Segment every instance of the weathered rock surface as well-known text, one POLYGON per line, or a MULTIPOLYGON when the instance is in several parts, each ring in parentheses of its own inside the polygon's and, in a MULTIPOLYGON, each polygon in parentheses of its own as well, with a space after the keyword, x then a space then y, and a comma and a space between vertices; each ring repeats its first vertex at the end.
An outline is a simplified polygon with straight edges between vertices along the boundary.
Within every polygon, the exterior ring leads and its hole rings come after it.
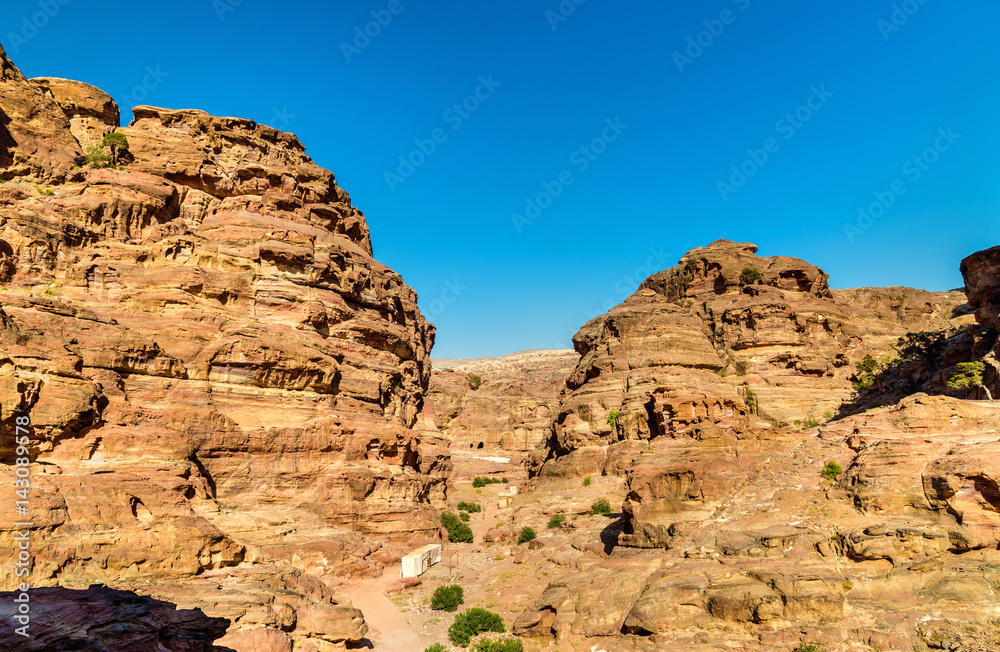
POLYGON ((26 652, 62 652, 68 650, 83 652, 108 652, 114 650, 188 652, 211 652, 216 649, 212 644, 224 635, 230 622, 222 618, 210 618, 200 611, 176 609, 175 605, 133 593, 95 585, 85 590, 74 590, 58 587, 35 589, 30 592, 30 620, 23 637, 14 631, 18 605, 13 600, 20 595, 15 592, 0 593, 0 616, 6 625, 0 630, 0 645, 7 650, 22 650, 26 652))
POLYGON ((997 338, 997 332, 1000 327, 1000 246, 973 254, 962 261, 961 271, 965 280, 970 303, 976 311, 977 320, 992 331, 987 335, 994 340, 994 348, 982 358, 986 365, 986 372, 983 381, 995 397, 1000 397, 1000 342, 997 338))
POLYGON ((544 448, 551 434, 551 425, 558 407, 559 395, 565 384, 565 379, 578 361, 578 357, 573 350, 546 350, 527 352, 471 361, 442 361, 439 369, 436 361, 421 417, 423 427, 439 432, 451 442, 453 452, 464 452, 469 449, 489 454, 510 457, 514 463, 530 464, 539 448, 544 448), (474 389, 470 385, 469 376, 478 376, 482 384, 474 389))
MULTIPOLYGON (((116 169, 77 169, 86 132, 116 125, 117 109, 106 95, 83 84, 50 79, 27 81, 5 56, 0 56, 0 177, 10 180, 0 186, 0 415, 9 433, 17 416, 31 416, 31 508, 28 517, 0 516, 0 546, 12 551, 13 520, 33 521, 33 585, 51 585, 98 579, 114 586, 131 579, 150 580, 164 599, 198 596, 206 613, 234 620, 231 636, 283 638, 316 650, 364 636, 365 626, 357 611, 302 574, 304 570, 326 580, 379 572, 397 556, 394 544, 437 537, 436 509, 444 503, 449 451, 442 437, 413 431, 431 373, 428 357, 435 333, 417 309, 417 296, 396 273, 374 260, 366 221, 330 172, 314 165, 295 136, 247 120, 137 106, 133 124, 117 130, 129 139, 129 163, 116 169), (219 594, 215 588, 228 581, 240 586, 219 594), (238 634, 263 627, 275 633, 238 634)), ((14 466, 4 466, 0 483, 14 487, 14 466)))
POLYGON ((517 621, 515 631, 524 637, 557 638, 566 646, 592 642, 608 649, 762 650, 785 652, 811 642, 830 650, 909 650, 941 643, 951 621, 969 623, 969 639, 985 645, 1000 633, 991 617, 1000 607, 996 584, 1000 570, 1000 493, 997 489, 1000 429, 1000 403, 916 394, 894 405, 831 421, 851 395, 855 364, 867 354, 884 360, 900 336, 910 332, 969 329, 968 307, 961 292, 932 293, 902 288, 832 291, 822 270, 794 258, 757 258, 754 246, 722 241, 687 254, 679 266, 651 277, 625 303, 586 325, 573 340, 582 359, 568 381, 554 426, 550 457, 539 470, 539 495, 571 492, 583 476, 621 477, 621 518, 601 536, 610 557, 557 580, 517 621), (631 587, 601 586, 603 573, 611 569, 631 587), (832 482, 820 474, 827 462, 837 462, 844 470, 832 482), (748 267, 761 273, 759 280, 741 284, 740 277, 748 267))

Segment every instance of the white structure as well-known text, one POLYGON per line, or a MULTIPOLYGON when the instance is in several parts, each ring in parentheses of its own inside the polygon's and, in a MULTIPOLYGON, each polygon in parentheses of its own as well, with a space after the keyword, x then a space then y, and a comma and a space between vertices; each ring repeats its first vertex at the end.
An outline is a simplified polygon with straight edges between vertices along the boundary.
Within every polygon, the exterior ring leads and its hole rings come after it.
POLYGON ((431 566, 441 561, 441 544, 429 544, 416 550, 402 558, 402 564, 401 577, 405 578, 418 577, 428 570, 431 566))
POLYGON ((513 494, 507 493, 501 493, 498 497, 498 507, 501 509, 506 509, 512 507, 513 503, 513 494))
POLYGON ((518 490, 517 486, 510 485, 509 488, 508 492, 512 495, 516 495, 518 494, 518 490))

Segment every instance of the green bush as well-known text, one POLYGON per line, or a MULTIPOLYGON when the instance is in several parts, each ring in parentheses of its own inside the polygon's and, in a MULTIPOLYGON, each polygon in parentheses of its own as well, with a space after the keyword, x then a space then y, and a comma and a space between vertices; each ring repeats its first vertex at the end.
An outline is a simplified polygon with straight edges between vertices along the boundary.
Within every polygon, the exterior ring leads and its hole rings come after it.
POLYGON ((612 428, 616 430, 618 422, 618 417, 620 413, 620 409, 614 408, 609 413, 607 417, 607 422, 612 428))
POLYGON ((493 484, 507 483, 508 481, 505 477, 502 481, 495 478, 489 477, 476 477, 472 484, 474 488, 481 488, 493 484))
POLYGON ((801 644, 792 652, 823 652, 823 649, 817 645, 813 644, 801 644))
POLYGON ((447 652, 446 648, 440 644, 434 644, 426 648, 424 652, 447 652))
POLYGON ((802 421, 803 428, 808 429, 814 428, 818 427, 820 423, 819 419, 812 417, 808 417, 802 421))
POLYGON ((844 472, 842 468, 836 461, 830 461, 825 466, 821 472, 822 477, 831 481, 835 481, 840 474, 844 472))
POLYGON ((471 608, 457 615, 454 622, 449 628, 448 632, 449 638, 453 643, 462 647, 466 647, 472 637, 484 632, 490 632, 505 633, 505 626, 502 618, 498 615, 481 608, 471 608))
POLYGON ((591 485, 592 481, 590 476, 587 476, 583 481, 583 487, 587 487, 591 485))
POLYGON ((599 515, 610 514, 612 510, 609 501, 604 498, 600 498, 593 503, 591 507, 591 515, 599 515))
POLYGON ((459 543, 472 543, 474 539, 473 533, 469 526, 464 523, 456 516, 450 513, 446 513, 441 516, 441 524, 448 530, 450 542, 459 543))
POLYGON ((461 586, 457 585, 438 586, 434 592, 431 599, 431 605, 432 609, 453 612, 464 602, 464 592, 461 586))
POLYGON ((475 502, 459 502, 457 508, 470 513, 478 513, 482 511, 480 504, 475 502))
POLYGON ((565 522, 566 518, 563 514, 555 514, 551 516, 547 525, 548 529, 558 529, 563 522, 565 522))
POLYGON ((872 355, 868 354, 856 365, 856 369, 855 380, 853 384, 855 390, 859 391, 870 388, 875 382, 876 376, 880 370, 880 365, 872 355))
POLYGON ((518 545, 526 543, 536 538, 536 532, 530 527, 526 526, 522 528, 522 529, 519 535, 518 541, 518 545))
POLYGON ((463 512, 459 512, 459 518, 464 522, 469 522, 471 518, 469 514, 467 512, 461 511, 463 512))
POLYGON ((523 643, 517 639, 506 638, 496 641, 480 641, 472 648, 472 652, 524 652, 523 643))
POLYGON ((739 279, 740 285, 751 285, 763 279, 763 276, 761 272, 751 267, 747 267, 742 270, 739 279))
POLYGON ((508 484, 509 482, 509 480, 505 477, 501 480, 502 484, 508 484))
POLYGON ((985 363, 981 361, 967 362, 957 364, 958 370, 950 376, 946 384, 949 389, 965 389, 971 387, 982 387, 986 392, 988 398, 992 401, 992 395, 989 390, 983 383, 983 374, 985 370, 985 363))
POLYGON ((112 158, 111 154, 105 151, 103 147, 97 146, 88 146, 86 152, 83 165, 88 165, 94 168, 100 168, 109 167, 112 163, 112 158))
POLYGON ((467 378, 469 386, 473 391, 478 390, 482 383, 481 377, 475 374, 469 374, 467 378))

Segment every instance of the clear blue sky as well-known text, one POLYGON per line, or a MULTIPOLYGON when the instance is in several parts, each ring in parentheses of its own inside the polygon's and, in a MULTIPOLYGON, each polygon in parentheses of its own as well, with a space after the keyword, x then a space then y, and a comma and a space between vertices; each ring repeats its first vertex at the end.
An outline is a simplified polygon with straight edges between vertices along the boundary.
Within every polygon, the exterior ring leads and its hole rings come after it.
POLYGON ((1000 38, 1000 4, 993 0, 906 0, 895 17, 892 1, 715 0, 694 2, 565 0, 562 19, 559 0, 288 2, 253 0, 176 0, 170 4, 79 0, 7 0, 0 40, 26 75, 71 77, 101 86, 127 108, 138 103, 248 117, 298 134, 318 163, 331 169, 370 221, 376 258, 397 270, 420 293, 422 309, 438 327, 437 357, 476 356, 569 345, 571 335, 588 319, 628 296, 646 275, 673 265, 684 252, 722 237, 758 243, 762 253, 803 257, 830 272, 832 286, 907 285, 939 290, 962 286, 958 261, 976 250, 1000 244, 1000 38), (524 222, 525 198, 556 190, 559 176, 572 180, 531 223, 524 222), (421 139, 433 153, 411 169, 399 168, 421 139), (876 202, 876 192, 890 205, 859 221, 858 209, 876 202), (352 43, 375 13, 387 25, 366 25, 373 38, 352 43), (23 22, 47 7, 51 16, 36 17, 37 33, 23 22), (765 163, 748 162, 743 180, 731 171, 752 157, 765 163))

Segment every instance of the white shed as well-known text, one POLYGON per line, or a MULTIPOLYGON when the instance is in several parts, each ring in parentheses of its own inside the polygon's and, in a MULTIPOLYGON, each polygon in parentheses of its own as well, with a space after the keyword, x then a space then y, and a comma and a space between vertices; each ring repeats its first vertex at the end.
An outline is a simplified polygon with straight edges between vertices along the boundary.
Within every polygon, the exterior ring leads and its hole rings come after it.
POLYGON ((428 544, 403 557, 402 562, 401 577, 405 578, 418 577, 428 570, 431 566, 441 561, 441 544, 428 544))

